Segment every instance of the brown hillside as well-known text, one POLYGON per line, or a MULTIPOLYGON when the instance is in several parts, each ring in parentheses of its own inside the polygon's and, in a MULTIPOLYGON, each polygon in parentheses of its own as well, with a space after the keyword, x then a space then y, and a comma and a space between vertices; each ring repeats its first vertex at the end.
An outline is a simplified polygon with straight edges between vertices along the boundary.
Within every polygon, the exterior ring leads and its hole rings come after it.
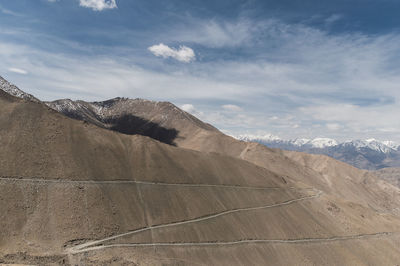
POLYGON ((373 173, 382 179, 386 181, 391 184, 400 188, 400 168, 385 168, 375 171, 373 171, 373 173))
MULTIPOLYGON (((370 181, 349 175, 349 186, 362 188, 345 198, 337 192, 344 181, 340 181, 332 190, 318 171, 279 151, 237 141, 220 133, 212 127, 191 125, 181 126, 178 118, 174 128, 153 118, 141 116, 161 128, 177 130, 176 147, 139 135, 123 134, 80 121, 70 119, 41 104, 17 99, 0 91, 0 224, 0 263, 28 264, 129 265, 302 265, 395 265, 400 259, 399 218, 394 211, 388 211, 399 203, 393 195, 398 192, 391 186, 370 189, 370 181)), ((348 180, 338 171, 342 180, 348 180)))

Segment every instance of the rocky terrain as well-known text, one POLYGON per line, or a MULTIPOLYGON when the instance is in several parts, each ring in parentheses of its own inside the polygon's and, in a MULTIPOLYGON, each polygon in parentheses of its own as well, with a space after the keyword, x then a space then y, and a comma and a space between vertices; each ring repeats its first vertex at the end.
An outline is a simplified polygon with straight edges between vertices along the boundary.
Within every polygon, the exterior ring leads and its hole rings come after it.
POLYGON ((367 265, 396 265, 400 260, 400 190, 370 173, 322 155, 314 155, 268 148, 261 144, 241 141, 225 135, 210 125, 204 123, 171 104, 119 98, 99 103, 63 100, 45 104, 39 101, 11 96, 15 91, 0 90, 0 227, 0 263, 8 264, 67 265, 367 265))
POLYGON ((284 140, 274 135, 267 134, 263 136, 251 135, 240 135, 235 137, 241 140, 252 142, 256 142, 272 148, 276 148, 293 151, 297 151, 315 154, 323 154, 352 165, 360 169, 375 170, 390 167, 400 167, 400 145, 392 141, 379 141, 374 139, 362 140, 352 140, 341 142, 327 138, 303 139, 284 140))

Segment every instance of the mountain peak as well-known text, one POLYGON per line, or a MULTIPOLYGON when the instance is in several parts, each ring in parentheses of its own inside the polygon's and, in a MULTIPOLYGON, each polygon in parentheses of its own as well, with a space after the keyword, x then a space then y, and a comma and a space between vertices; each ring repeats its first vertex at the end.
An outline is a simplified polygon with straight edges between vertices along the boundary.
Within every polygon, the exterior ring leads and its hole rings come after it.
POLYGON ((330 147, 338 145, 338 142, 336 140, 328 138, 316 138, 312 140, 308 143, 313 147, 318 148, 330 147))
POLYGON ((17 87, 6 80, 2 77, 0 75, 0 89, 11 95, 22 99, 36 102, 40 102, 40 100, 39 100, 32 95, 24 92, 17 87))
POLYGON ((245 134, 241 134, 243 135, 233 136, 234 137, 241 140, 246 141, 253 141, 257 140, 266 141, 281 141, 281 138, 272 134, 259 135, 245 134))

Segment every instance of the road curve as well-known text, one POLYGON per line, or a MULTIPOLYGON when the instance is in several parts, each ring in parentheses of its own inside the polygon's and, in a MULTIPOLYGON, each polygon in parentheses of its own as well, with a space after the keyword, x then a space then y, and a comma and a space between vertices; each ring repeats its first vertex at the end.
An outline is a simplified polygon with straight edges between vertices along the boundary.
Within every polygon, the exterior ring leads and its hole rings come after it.
POLYGON ((214 214, 183 221, 164 224, 157 225, 139 229, 124 233, 116 235, 102 239, 88 242, 67 249, 67 253, 71 254, 80 253, 85 249, 90 246, 97 245, 107 241, 116 239, 122 237, 139 233, 147 231, 156 229, 169 227, 182 225, 204 221, 216 218, 222 216, 234 213, 241 212, 257 210, 278 207, 295 203, 301 201, 307 200, 319 197, 322 193, 322 191, 318 191, 315 195, 307 196, 278 203, 274 204, 255 207, 243 208, 235 209, 221 212, 214 214))

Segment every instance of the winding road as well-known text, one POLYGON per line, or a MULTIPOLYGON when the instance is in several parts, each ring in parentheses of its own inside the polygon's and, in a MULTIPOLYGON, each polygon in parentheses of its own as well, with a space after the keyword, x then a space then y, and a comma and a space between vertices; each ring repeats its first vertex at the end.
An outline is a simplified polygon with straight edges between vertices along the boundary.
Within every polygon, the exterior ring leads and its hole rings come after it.
POLYGON ((157 225, 139 229, 135 230, 129 232, 116 235, 106 238, 89 242, 69 248, 67 251, 70 253, 79 253, 83 252, 88 251, 87 247, 97 245, 107 241, 112 240, 126 236, 135 234, 151 230, 169 227, 189 224, 208 220, 233 213, 249 211, 264 209, 272 208, 291 204, 297 202, 314 198, 319 197, 323 193, 319 190, 318 193, 314 195, 308 196, 303 197, 282 202, 283 203, 278 203, 274 204, 255 207, 243 208, 235 209, 221 212, 214 214, 183 221, 157 225))
MULTIPOLYGON (((105 242, 123 237, 132 235, 152 230, 195 223, 209 220, 235 213, 251 211, 279 207, 317 198, 321 196, 324 192, 311 188, 304 188, 304 190, 313 190, 315 194, 285 201, 284 202, 260 206, 234 209, 208 215, 187 220, 156 225, 138 229, 124 233, 115 235, 102 239, 91 241, 71 247, 66 249, 66 254, 70 255, 109 248, 138 247, 147 247, 168 246, 173 247, 202 246, 226 246, 244 244, 268 243, 273 244, 302 244, 324 242, 340 241, 369 238, 374 238, 392 235, 398 233, 390 232, 383 232, 368 234, 363 234, 343 236, 336 236, 325 238, 278 239, 249 239, 234 241, 222 242, 170 242, 148 243, 115 244, 103 245, 105 242)), ((258 187, 234 185, 206 184, 192 184, 166 183, 130 180, 100 181, 92 181, 67 180, 36 178, 12 177, 6 177, 2 176, 0 181, 7 182, 24 182, 47 183, 74 184, 131 184, 144 185, 167 186, 192 187, 211 187, 233 189, 262 190, 289 189, 297 189, 292 187, 258 187)))

